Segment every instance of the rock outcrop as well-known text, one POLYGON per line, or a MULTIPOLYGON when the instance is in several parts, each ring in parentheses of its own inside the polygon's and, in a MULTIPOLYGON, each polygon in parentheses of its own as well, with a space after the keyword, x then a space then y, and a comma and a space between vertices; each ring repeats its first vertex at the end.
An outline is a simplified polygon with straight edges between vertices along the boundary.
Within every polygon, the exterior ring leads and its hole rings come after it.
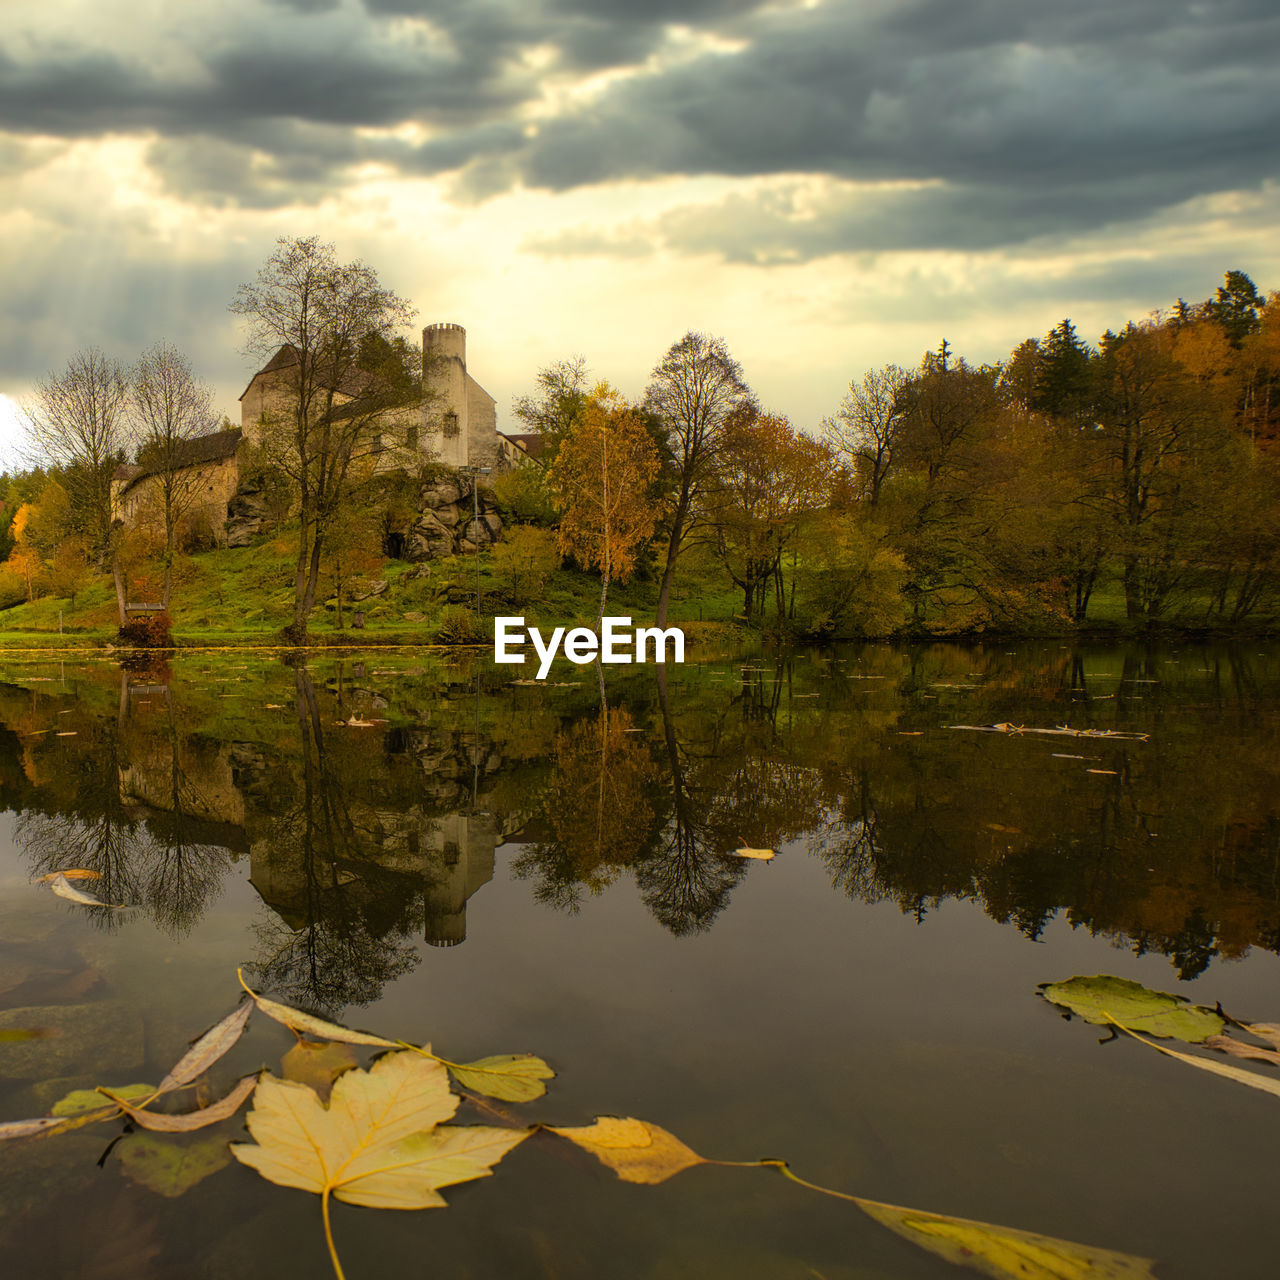
POLYGON ((498 540, 502 527, 495 498, 490 490, 481 485, 476 499, 473 495, 474 479, 460 475, 425 484, 419 491, 419 514, 404 534, 404 557, 414 563, 460 553, 468 553, 498 540), (478 505, 479 519, 474 518, 478 505))
MULTIPOLYGON (((495 497, 490 489, 481 484, 477 501, 473 495, 474 479, 458 473, 423 484, 417 494, 417 513, 407 525, 395 531, 403 558, 415 563, 476 550, 499 540, 502 528, 495 497)), ((231 548, 249 546, 267 527, 269 515, 267 498, 253 482, 243 481, 227 504, 226 545, 231 548)))
POLYGON ((267 503, 260 489, 251 484, 243 482, 227 502, 226 545, 232 548, 248 546, 262 530, 267 518, 267 503))

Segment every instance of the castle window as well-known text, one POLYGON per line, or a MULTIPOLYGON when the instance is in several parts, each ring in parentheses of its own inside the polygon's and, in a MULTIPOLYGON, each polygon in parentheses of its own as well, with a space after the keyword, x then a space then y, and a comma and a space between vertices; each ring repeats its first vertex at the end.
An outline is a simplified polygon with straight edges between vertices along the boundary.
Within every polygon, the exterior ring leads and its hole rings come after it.
POLYGON ((459 423, 458 414, 453 411, 448 411, 444 413, 442 421, 442 433, 445 438, 454 438, 458 436, 459 432, 459 423))

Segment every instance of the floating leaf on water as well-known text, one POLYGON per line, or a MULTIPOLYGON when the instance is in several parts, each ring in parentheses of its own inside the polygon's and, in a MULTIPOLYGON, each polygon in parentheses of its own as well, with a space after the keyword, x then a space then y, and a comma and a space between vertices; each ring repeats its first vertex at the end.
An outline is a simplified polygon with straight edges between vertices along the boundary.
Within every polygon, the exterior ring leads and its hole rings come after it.
POLYGON ((67 1120, 54 1116, 33 1119, 0 1123, 0 1141, 37 1136, 69 1127, 67 1120))
POLYGON ((1211 1037, 1204 1041, 1205 1047, 1219 1050, 1237 1057, 1270 1063, 1271 1065, 1280 1066, 1280 1051, 1250 1044, 1229 1036, 1220 1035, 1211 1037))
POLYGON ((1245 1070, 1215 1059, 1199 1057, 1180 1052, 1146 1039, 1121 1024, 1116 1024, 1134 1038, 1160 1052, 1197 1068, 1280 1098, 1280 1079, 1245 1070))
MULTIPOLYGON (((79 1089, 71 1092, 54 1104, 50 1110, 53 1117, 72 1117, 103 1109, 105 1105, 103 1093, 92 1089, 79 1089)), ((132 1084, 117 1088, 113 1088, 108 1091, 113 1097, 132 1103, 155 1095, 156 1088, 148 1084, 132 1084)))
POLYGON ((1173 1038, 1197 1044, 1224 1031, 1225 1020, 1212 1010, 1190 1004, 1182 997, 1147 989, 1138 983, 1109 975, 1091 977, 1074 977, 1064 982, 1042 984, 1038 990, 1046 1000, 1079 1016, 1088 1022, 1101 1025, 1115 1023, 1127 1029, 1142 1031, 1160 1038, 1173 1038))
POLYGON ((318 1039, 353 1044, 394 1049, 401 1048, 400 1043, 370 1034, 352 1030, 326 1020, 260 996, 245 984, 241 976, 241 983, 263 1013, 300 1034, 308 1034, 318 1039))
POLYGON ((549 1131, 567 1139, 594 1155, 624 1181, 643 1184, 658 1184, 683 1171, 706 1161, 672 1134, 658 1126, 632 1118, 600 1116, 591 1127, 547 1127, 549 1131))
POLYGON ((56 873, 48 881, 52 892, 57 896, 79 904, 103 907, 110 905, 93 895, 84 892, 73 887, 67 878, 63 873, 56 873))
POLYGON ((47 883, 61 876, 69 880, 76 879, 95 879, 102 878, 102 872, 94 870, 79 868, 73 868, 45 874, 39 877, 35 883, 47 883))
POLYGON ((857 1203, 869 1216, 910 1242, 957 1265, 964 1266, 1000 1280, 1136 1280, 1154 1277, 1151 1260, 990 1224, 889 1205, 859 1198, 857 1203))
POLYGON ((531 1132, 482 1126, 459 1127, 442 1125, 455 1113, 460 1099, 449 1091, 447 1070, 438 1062, 408 1051, 383 1056, 369 1069, 348 1071, 336 1080, 327 1109, 308 1086, 265 1075, 246 1123, 255 1143, 232 1144, 231 1154, 272 1182, 369 1207, 411 1209, 444 1206, 439 1188, 489 1175, 492 1166, 531 1132))
POLYGON ((242 1036, 254 1006, 251 1000, 243 1004, 216 1024, 196 1040, 188 1051, 162 1080, 156 1092, 163 1094, 190 1084, 224 1056, 242 1036))
POLYGON ((120 904, 113 904, 104 902, 97 897, 75 888, 70 882, 64 873, 59 872, 53 875, 48 883, 52 892, 57 896, 76 903, 112 909, 128 909, 120 904))
POLYGON ((126 1177, 131 1181, 168 1198, 176 1198, 231 1163, 231 1156, 224 1138, 211 1137, 185 1142, 172 1138, 163 1138, 147 1133, 134 1133, 125 1137, 114 1149, 126 1177))
POLYGON ((356 1057, 349 1045, 333 1042, 320 1042, 299 1040, 281 1059, 282 1077, 286 1080, 310 1086, 323 1101, 328 1101, 333 1084, 340 1075, 358 1065, 356 1057))
POLYGON ((734 856, 749 859, 768 861, 773 859, 776 855, 772 849, 759 849, 747 847, 743 847, 730 852, 734 856))
POLYGON ((1280 1050, 1280 1024, 1258 1023, 1243 1024, 1248 1032, 1272 1044, 1280 1050))
POLYGON ((228 1119, 240 1108, 253 1092, 257 1083, 257 1076, 248 1076, 241 1079, 228 1095, 205 1108, 182 1114, 155 1113, 134 1105, 105 1090, 103 1092, 111 1101, 116 1102, 131 1120, 147 1130, 171 1133, 191 1132, 228 1119))
POLYGON ((465 1064, 447 1064, 455 1079, 462 1086, 485 1096, 511 1102, 525 1102, 544 1096, 546 1089, 545 1080, 554 1078, 555 1073, 544 1060, 535 1056, 527 1055, 496 1055, 465 1064))

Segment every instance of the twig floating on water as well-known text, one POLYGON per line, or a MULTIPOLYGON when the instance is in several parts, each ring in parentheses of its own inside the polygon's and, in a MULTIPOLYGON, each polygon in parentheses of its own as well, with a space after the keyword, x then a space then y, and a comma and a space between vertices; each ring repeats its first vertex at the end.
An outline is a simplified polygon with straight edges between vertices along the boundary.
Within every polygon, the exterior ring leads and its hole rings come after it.
POLYGON ((1003 722, 990 725, 951 725, 946 727, 952 729, 1011 735, 1039 735, 1144 742, 1150 740, 1150 735, 1145 733, 1102 729, 1073 729, 1065 725, 1052 728, 1026 727, 1003 722))

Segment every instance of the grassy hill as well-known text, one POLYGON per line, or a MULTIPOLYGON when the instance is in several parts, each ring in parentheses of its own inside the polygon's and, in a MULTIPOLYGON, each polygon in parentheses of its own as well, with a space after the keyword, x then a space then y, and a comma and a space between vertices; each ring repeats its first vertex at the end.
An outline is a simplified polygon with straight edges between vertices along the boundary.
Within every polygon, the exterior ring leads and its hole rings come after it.
MULTIPOLYGON (((492 634, 489 619, 496 614, 521 613, 534 625, 594 625, 599 603, 599 578, 569 569, 554 570, 539 591, 524 598, 496 573, 491 551, 476 556, 454 556, 416 565, 391 560, 362 587, 386 581, 386 589, 355 604, 344 596, 341 625, 331 582, 321 581, 321 599, 310 622, 313 644, 459 642, 470 625, 478 642, 488 643, 492 634), (356 609, 364 613, 364 629, 351 627, 356 609)), ((185 558, 176 572, 170 607, 175 641, 181 645, 248 645, 272 643, 292 618, 295 536, 286 526, 277 534, 246 548, 210 550, 185 558)), ((47 597, 0 611, 0 646, 17 647, 27 644, 75 646, 113 642, 117 629, 116 599, 110 577, 103 575, 71 599, 47 597)), ((709 565, 692 566, 673 594, 670 620, 685 625, 729 623, 742 602, 723 575, 709 565)), ((652 574, 610 587, 608 611, 651 622, 656 605, 657 581, 652 574)))

